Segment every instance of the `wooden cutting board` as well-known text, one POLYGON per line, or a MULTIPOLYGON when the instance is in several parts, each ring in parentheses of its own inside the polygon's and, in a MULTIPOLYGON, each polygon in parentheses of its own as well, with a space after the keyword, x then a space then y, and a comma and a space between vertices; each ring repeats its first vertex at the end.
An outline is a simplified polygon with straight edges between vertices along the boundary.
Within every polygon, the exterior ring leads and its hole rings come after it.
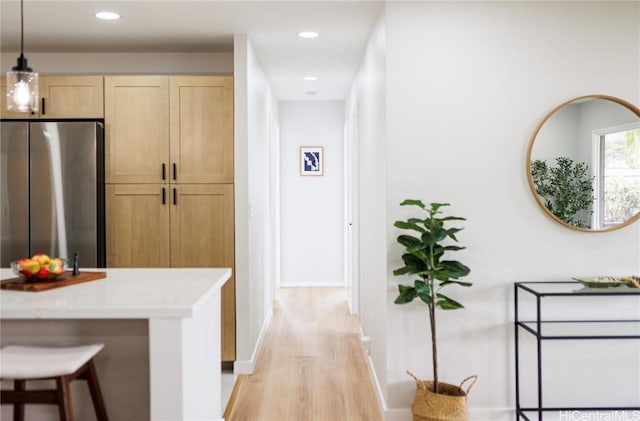
POLYGON ((106 277, 106 272, 80 272, 77 276, 73 276, 71 271, 66 271, 53 280, 33 281, 28 282, 21 278, 13 278, 0 281, 0 289, 19 291, 39 292, 81 283, 104 278, 106 277))

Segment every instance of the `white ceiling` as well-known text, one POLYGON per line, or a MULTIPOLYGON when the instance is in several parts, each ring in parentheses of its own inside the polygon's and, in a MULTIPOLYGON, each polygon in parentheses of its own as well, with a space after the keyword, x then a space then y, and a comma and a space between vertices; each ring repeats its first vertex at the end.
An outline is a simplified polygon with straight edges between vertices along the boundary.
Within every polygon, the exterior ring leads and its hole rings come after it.
MULTIPOLYGON (((301 1, 132 0, 81 0, 67 1, 45 0, 24 0, 25 57, 30 52, 205 52, 233 50, 233 34, 248 34, 277 96, 281 100, 322 99, 327 100, 344 99, 362 56, 367 38, 381 8, 381 1, 301 1), (93 16, 100 10, 116 11, 123 16, 119 21, 99 21, 93 16), (308 40, 298 38, 297 33, 306 29, 321 33, 319 38, 308 40), (316 75, 319 80, 311 82, 301 80, 306 75, 316 75), (317 91, 318 95, 311 97, 306 95, 306 91, 317 91)), ((1 0, 0 13, 0 47, 3 52, 19 51, 20 33, 20 3, 16 0, 1 0)))

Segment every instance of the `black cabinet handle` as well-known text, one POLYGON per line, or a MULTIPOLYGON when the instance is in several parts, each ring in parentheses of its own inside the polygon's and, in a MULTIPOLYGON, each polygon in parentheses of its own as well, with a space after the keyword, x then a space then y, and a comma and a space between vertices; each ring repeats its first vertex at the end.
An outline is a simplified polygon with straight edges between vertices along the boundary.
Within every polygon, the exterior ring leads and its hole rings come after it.
POLYGON ((162 180, 165 180, 166 176, 166 164, 164 163, 162 163, 162 180))
POLYGON ((41 114, 44 115, 46 114, 45 109, 46 111, 45 104, 45 98, 43 98, 45 97, 41 98, 41 114))
POLYGON ((162 204, 165 205, 166 203, 166 190, 163 186, 162 191, 162 204))
POLYGON ((173 180, 176 180, 177 172, 177 167, 176 163, 171 164, 173 165, 173 180))
POLYGON ((173 204, 176 205, 177 205, 177 192, 176 188, 173 188, 173 204))

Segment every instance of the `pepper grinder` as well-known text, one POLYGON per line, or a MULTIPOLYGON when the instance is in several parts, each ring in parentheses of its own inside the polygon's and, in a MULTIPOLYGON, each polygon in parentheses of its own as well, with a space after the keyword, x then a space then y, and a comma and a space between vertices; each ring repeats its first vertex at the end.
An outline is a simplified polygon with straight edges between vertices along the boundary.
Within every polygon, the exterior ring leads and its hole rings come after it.
POLYGON ((79 274, 79 257, 77 251, 75 254, 74 252, 73 263, 73 270, 72 275, 74 276, 78 276, 79 274))

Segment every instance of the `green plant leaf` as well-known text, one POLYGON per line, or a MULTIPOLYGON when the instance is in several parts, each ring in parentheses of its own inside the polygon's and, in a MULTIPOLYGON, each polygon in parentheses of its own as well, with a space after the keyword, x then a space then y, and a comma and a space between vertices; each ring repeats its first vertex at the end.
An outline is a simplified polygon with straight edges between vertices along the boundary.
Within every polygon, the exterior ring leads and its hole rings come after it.
POLYGON ((412 273, 412 269, 409 267, 405 266, 394 270, 393 273, 393 274, 397 276, 406 274, 411 273, 412 273))
POLYGON ((419 250, 424 247, 420 239, 417 238, 412 236, 406 235, 400 235, 397 239, 398 243, 399 243, 406 247, 409 252, 417 250, 419 250))
POLYGON ((443 250, 450 251, 457 251, 466 249, 466 247, 456 246, 454 245, 451 245, 443 247, 443 250))
POLYGON ((426 230, 415 223, 413 223, 405 221, 396 221, 394 224, 395 227, 403 229, 415 230, 421 233, 425 233, 427 231, 426 230))
POLYGON ((410 268, 411 272, 406 273, 416 273, 421 272, 428 269, 427 265, 424 260, 420 259, 420 258, 413 254, 405 253, 402 258, 406 266, 410 268))
POLYGON ((431 290, 428 284, 421 280, 416 280, 414 284, 414 288, 416 292, 418 297, 424 302, 430 305, 432 301, 431 290))
POLYGON ((462 231, 462 228, 450 228, 446 230, 446 234, 447 236, 455 241, 458 241, 455 235, 458 232, 462 231))
POLYGON ((440 283, 440 287, 443 287, 449 284, 455 284, 466 287, 472 286, 472 283, 468 282, 465 282, 457 280, 449 279, 450 280, 445 280, 440 283))
POLYGON ((417 297, 415 288, 410 286, 400 284, 398 285, 399 293, 398 297, 394 301, 395 304, 405 304, 410 302, 417 297))
POLYGON ((444 310, 453 310, 463 308, 465 307, 460 303, 442 294, 437 293, 436 296, 438 299, 436 303, 437 306, 444 310))
POLYGON ((423 209, 427 208, 421 200, 407 199, 400 204, 402 206, 413 205, 418 206, 423 209))
POLYGON ((445 271, 449 273, 451 278, 459 278, 468 275, 470 271, 469 267, 457 261, 440 261, 440 265, 443 269, 445 271))
POLYGON ((433 245, 441 241, 447 237, 447 231, 441 227, 432 227, 430 231, 425 232, 421 237, 422 241, 429 246, 433 245))
POLYGON ((462 221, 466 221, 466 218, 453 216, 446 216, 448 217, 440 218, 441 222, 442 221, 459 220, 462 221))
POLYGON ((448 203, 431 203, 430 205, 431 209, 430 210, 432 214, 434 214, 439 213, 439 209, 442 207, 450 206, 450 204, 448 203))

